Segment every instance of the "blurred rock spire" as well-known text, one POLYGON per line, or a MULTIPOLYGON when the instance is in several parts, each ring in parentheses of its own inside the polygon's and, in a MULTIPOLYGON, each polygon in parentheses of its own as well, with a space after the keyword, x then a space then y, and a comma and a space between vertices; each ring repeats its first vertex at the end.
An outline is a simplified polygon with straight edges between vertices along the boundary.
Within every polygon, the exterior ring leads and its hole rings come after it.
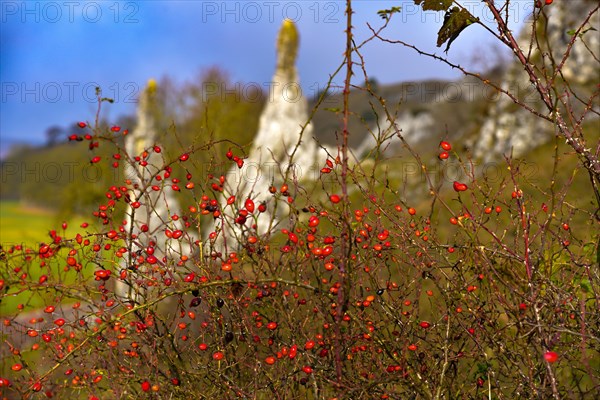
MULTIPOLYGON (((295 25, 291 20, 285 19, 282 24, 276 44, 277 56, 277 63, 266 105, 260 117, 258 130, 251 149, 242 169, 234 167, 228 172, 226 185, 227 195, 235 193, 239 202, 251 197, 256 203, 267 202, 267 211, 258 218, 257 233, 262 235, 289 211, 286 205, 280 204, 275 208, 275 198, 269 191, 269 186, 304 180, 313 180, 318 178, 319 162, 323 163, 326 157, 325 152, 321 154, 312 135, 312 124, 308 124, 308 103, 302 92, 296 67, 296 62, 299 43, 299 35, 295 25), (273 214, 277 208, 277 217, 273 214)), ((229 249, 235 248, 235 238, 244 227, 232 226, 224 226, 217 247, 223 248, 223 238, 227 239, 229 249)), ((223 209, 235 212, 230 206, 223 209)), ((233 213, 229 219, 235 219, 233 213)))
MULTIPOLYGON (((137 118, 137 124, 133 131, 125 139, 125 147, 130 161, 126 169, 127 178, 131 181, 132 187, 129 193, 131 199, 126 211, 127 228, 133 226, 135 231, 138 235, 132 246, 133 251, 144 248, 152 241, 156 243, 154 256, 160 260, 172 250, 180 251, 182 249, 173 249, 171 241, 157 240, 157 232, 163 232, 165 228, 174 229, 184 229, 175 222, 170 217, 178 208, 177 202, 171 190, 167 186, 164 190, 154 191, 149 188, 149 182, 157 172, 163 169, 165 162, 161 153, 157 153, 153 150, 154 146, 159 145, 158 140, 157 118, 158 114, 157 95, 158 86, 154 79, 150 79, 145 89, 141 94, 138 101, 137 118), (133 159, 137 156, 148 163, 144 167, 133 159), (130 205, 136 200, 141 205, 136 209, 130 205), (147 231, 140 229, 144 225, 148 226, 147 231)), ((129 287, 119 281, 116 290, 118 295, 134 300, 140 298, 139 287, 129 287)))
POLYGON ((289 74, 289 78, 296 78, 295 74, 296 70, 295 66, 299 43, 299 35, 295 25, 290 19, 285 19, 279 32, 277 43, 277 71, 281 71, 289 74))
POLYGON ((155 117, 157 84, 154 79, 150 79, 145 89, 140 96, 138 101, 137 116, 137 125, 133 131, 126 139, 126 148, 127 152, 130 156, 139 155, 150 146, 154 145, 156 141, 156 122, 155 117))

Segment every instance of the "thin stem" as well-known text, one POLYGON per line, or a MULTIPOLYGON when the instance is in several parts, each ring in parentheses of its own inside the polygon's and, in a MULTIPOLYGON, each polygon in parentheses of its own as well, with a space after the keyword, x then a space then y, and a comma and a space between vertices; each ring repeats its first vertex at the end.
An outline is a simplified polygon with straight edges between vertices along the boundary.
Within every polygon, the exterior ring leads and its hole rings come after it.
MULTIPOLYGON (((342 157, 341 182, 341 188, 343 201, 342 220, 346 222, 350 220, 348 208, 348 188, 347 184, 348 174, 348 141, 349 133, 348 129, 350 113, 349 100, 352 72, 353 35, 352 30, 352 4, 351 0, 347 0, 346 5, 346 39, 345 60, 346 70, 343 93, 343 128, 341 152, 342 157)), ((346 283, 347 277, 346 271, 349 258, 350 246, 350 231, 347 223, 343 223, 342 227, 340 247, 341 255, 338 275, 340 286, 337 296, 337 301, 338 305, 335 316, 336 322, 335 326, 336 334, 335 356, 337 385, 341 385, 343 373, 343 363, 341 351, 343 344, 340 327, 343 316, 347 309, 348 296, 346 283)))
MULTIPOLYGON (((535 72, 533 65, 529 63, 517 41, 491 0, 485 0, 497 23, 499 31, 503 34, 518 60, 523 66, 528 75, 531 82, 539 94, 542 100, 550 112, 554 114, 554 119, 562 135, 566 138, 566 142, 584 159, 584 166, 592 173, 596 180, 600 180, 600 161, 597 156, 591 153, 590 149, 585 148, 585 142, 582 140, 573 136, 559 110, 555 108, 553 102, 547 87, 542 82, 535 72)), ((597 12, 600 6, 598 6, 590 11, 586 18, 577 30, 565 53, 564 57, 557 69, 560 70, 569 53, 576 38, 583 27, 595 12, 597 12)))

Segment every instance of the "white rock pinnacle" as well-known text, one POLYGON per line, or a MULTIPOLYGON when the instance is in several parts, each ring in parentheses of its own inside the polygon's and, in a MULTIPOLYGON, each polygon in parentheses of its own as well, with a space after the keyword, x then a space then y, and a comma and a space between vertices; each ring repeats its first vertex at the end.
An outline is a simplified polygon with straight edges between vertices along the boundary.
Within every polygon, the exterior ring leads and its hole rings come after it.
MULTIPOLYGON (((126 211, 127 230, 132 228, 137 238, 128 244, 133 252, 144 249, 151 241, 155 241, 154 256, 159 260, 173 252, 189 254, 190 249, 181 248, 179 241, 167 239, 164 233, 166 228, 173 230, 182 229, 181 225, 171 220, 171 216, 179 209, 178 204, 169 185, 165 185, 164 190, 156 191, 150 189, 150 185, 159 185, 163 183, 152 178, 155 174, 163 168, 164 161, 161 153, 155 153, 152 148, 158 144, 158 134, 156 130, 156 94, 157 86, 155 80, 150 80, 147 87, 142 93, 139 99, 137 114, 138 118, 137 125, 131 134, 126 136, 125 143, 126 152, 131 159, 126 168, 126 177, 131 181, 132 189, 129 193, 130 201, 126 211), (138 162, 134 161, 135 156, 147 161, 147 165, 143 166, 138 162), (140 205, 137 209, 130 205, 136 200, 140 205), (142 225, 148 226, 147 232, 143 233, 142 225)), ((137 285, 128 286, 119 280, 115 291, 120 296, 135 300, 140 298, 141 293, 137 285)), ((131 266, 123 264, 123 268, 131 266)), ((131 276, 135 276, 136 272, 132 272, 131 276)), ((163 268, 169 267, 163 264, 163 268)))
MULTIPOLYGON (((285 19, 280 30, 277 42, 277 63, 266 105, 260 118, 258 131, 248 158, 244 162, 244 168, 238 169, 236 165, 228 172, 225 195, 235 194, 242 207, 246 198, 252 198, 257 205, 264 200, 268 202, 267 212, 263 213, 258 220, 257 228, 258 234, 266 233, 270 225, 271 218, 281 218, 287 210, 287 206, 279 204, 277 216, 273 215, 273 197, 268 189, 273 184, 277 186, 285 181, 290 184, 294 181, 308 181, 317 179, 319 171, 327 156, 325 152, 319 149, 312 135, 312 125, 308 123, 308 104, 302 93, 295 65, 298 47, 298 32, 293 22, 285 19), (288 171, 290 163, 293 167, 288 171)), ((227 249, 235 249, 235 242, 231 240, 244 228, 234 224, 225 227, 216 245, 217 249, 223 247, 223 235, 227 238, 227 249)), ((234 218, 236 210, 226 206, 223 213, 234 218)))

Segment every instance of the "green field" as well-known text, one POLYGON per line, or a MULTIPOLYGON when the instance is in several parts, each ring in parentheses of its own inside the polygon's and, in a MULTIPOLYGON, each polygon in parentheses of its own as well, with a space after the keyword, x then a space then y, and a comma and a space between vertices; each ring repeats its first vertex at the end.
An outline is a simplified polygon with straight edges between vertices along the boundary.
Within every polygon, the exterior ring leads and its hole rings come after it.
POLYGON ((61 227, 62 221, 59 221, 54 212, 33 207, 29 207, 22 205, 16 201, 0 201, 0 242, 4 248, 17 244, 35 246, 41 242, 46 242, 50 241, 49 231, 55 229, 60 236, 68 236, 75 233, 79 225, 84 221, 80 218, 76 218, 69 223, 66 231, 64 233, 61 227))
MULTIPOLYGON (((15 245, 37 249, 41 242, 50 243, 51 239, 49 233, 54 228, 60 236, 69 238, 75 236, 77 232, 82 230, 80 226, 83 220, 80 216, 70 220, 66 230, 61 229, 62 221, 59 220, 54 212, 33 207, 25 206, 16 201, 0 201, 0 243, 5 251, 15 245)), ((26 310, 34 309, 43 305, 45 301, 38 295, 32 295, 28 290, 15 295, 9 295, 3 298, 0 310, 0 315, 14 311, 17 304, 26 304, 26 310)), ((32 280, 37 279, 42 273, 42 269, 36 268, 28 271, 32 280)), ((1 271, 3 275, 11 270, 10 263, 0 265, 3 269, 8 267, 9 271, 1 271)), ((59 271, 52 269, 54 274, 59 271)), ((58 269, 58 263, 54 266, 58 269)), ((16 288, 9 293, 19 289, 16 288)))

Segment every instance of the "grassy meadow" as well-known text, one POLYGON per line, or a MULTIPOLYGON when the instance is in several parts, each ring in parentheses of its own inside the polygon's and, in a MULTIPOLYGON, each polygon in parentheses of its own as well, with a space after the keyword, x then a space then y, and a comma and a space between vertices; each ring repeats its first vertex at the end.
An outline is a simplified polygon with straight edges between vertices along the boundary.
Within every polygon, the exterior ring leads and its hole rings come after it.
POLYGON ((31 246, 40 242, 49 240, 48 232, 52 229, 56 229, 57 225, 60 226, 53 212, 37 208, 24 206, 16 201, 0 201, 0 242, 3 247, 19 244, 31 246))
MULTIPOLYGON (((82 217, 70 218, 66 231, 61 228, 62 223, 54 212, 34 207, 23 205, 16 201, 0 201, 0 243, 5 250, 13 246, 19 245, 36 249, 42 242, 49 243, 51 239, 49 233, 54 228, 61 237, 72 237, 81 230, 80 225, 84 221, 82 217)), ((17 304, 24 304, 27 309, 34 309, 44 304, 44 300, 39 296, 33 296, 30 292, 24 291, 14 295, 3 298, 0 307, 0 315, 13 312, 17 304)), ((42 269, 33 269, 29 271, 32 279, 38 279, 42 274, 42 269)), ((1 268, 10 268, 11 263, 1 263, 1 268)), ((3 275, 12 273, 14 271, 2 271, 3 275)))

